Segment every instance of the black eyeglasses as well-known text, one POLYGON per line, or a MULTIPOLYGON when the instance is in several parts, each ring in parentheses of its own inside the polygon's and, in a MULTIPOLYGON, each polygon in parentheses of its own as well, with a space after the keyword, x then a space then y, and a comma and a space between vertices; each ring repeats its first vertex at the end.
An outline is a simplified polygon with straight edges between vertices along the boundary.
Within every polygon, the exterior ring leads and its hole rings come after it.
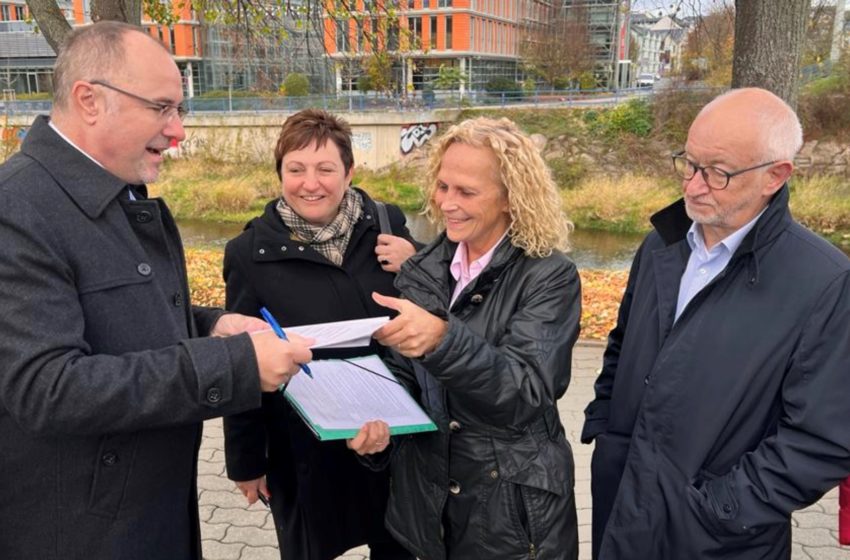
POLYGON ((684 180, 688 181, 692 179, 699 170, 704 181, 708 187, 714 190, 722 190, 726 188, 732 178, 743 173, 765 167, 776 163, 776 160, 764 163, 751 167, 733 172, 729 172, 714 166, 700 166, 688 159, 684 155, 684 151, 673 153, 672 157, 674 168, 678 175, 684 180))
POLYGON ((181 121, 186 117, 187 109, 181 104, 171 104, 152 100, 138 95, 115 86, 107 82, 100 80, 91 80, 89 83, 102 86, 142 102, 158 110, 160 117, 170 121, 176 116, 181 121))

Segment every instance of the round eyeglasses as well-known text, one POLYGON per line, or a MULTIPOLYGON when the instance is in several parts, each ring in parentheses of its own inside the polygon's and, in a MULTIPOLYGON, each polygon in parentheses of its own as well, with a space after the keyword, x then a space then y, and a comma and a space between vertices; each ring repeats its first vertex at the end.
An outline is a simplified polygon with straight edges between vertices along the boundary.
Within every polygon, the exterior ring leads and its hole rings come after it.
POLYGON ((692 179, 699 170, 703 179, 707 186, 714 190, 722 190, 726 188, 732 178, 743 173, 765 167, 776 163, 776 160, 764 163, 744 169, 732 172, 728 172, 715 166, 699 166, 694 162, 685 157, 685 151, 673 153, 672 157, 674 169, 683 180, 688 181, 692 179))

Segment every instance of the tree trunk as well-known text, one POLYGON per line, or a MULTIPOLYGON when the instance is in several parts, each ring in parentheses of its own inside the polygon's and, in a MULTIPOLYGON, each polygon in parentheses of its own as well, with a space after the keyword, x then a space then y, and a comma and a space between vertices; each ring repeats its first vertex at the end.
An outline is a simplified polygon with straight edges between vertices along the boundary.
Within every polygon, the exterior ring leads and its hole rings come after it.
POLYGON ((732 88, 760 87, 771 91, 789 103, 792 107, 796 107, 800 62, 805 33, 805 25, 809 14, 810 0, 784 0, 780 3, 773 0, 736 0, 735 40, 734 44, 732 88))
POLYGON ((59 48, 67 35, 72 29, 61 10, 58 7, 56 0, 26 0, 29 10, 36 22, 40 31, 56 54, 59 48))
POLYGON ((91 8, 91 18, 93 22, 105 20, 123 22, 138 26, 141 26, 142 4, 142 0, 91 0, 90 4, 91 8))

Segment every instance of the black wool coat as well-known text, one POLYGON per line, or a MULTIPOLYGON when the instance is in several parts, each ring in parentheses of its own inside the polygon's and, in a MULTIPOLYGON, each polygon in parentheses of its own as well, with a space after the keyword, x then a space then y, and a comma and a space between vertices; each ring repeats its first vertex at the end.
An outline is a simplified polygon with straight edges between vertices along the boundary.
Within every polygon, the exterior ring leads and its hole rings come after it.
POLYGON ((691 251, 684 236, 691 224, 681 200, 652 217, 656 230, 647 237, 635 258, 615 329, 610 333, 602 371, 595 385, 596 399, 587 407, 582 442, 595 441, 592 470, 594 556, 604 560, 719 558, 730 560, 781 560, 791 558, 791 513, 816 501, 850 473, 850 261, 839 250, 794 221, 789 213, 787 185, 776 194, 723 271, 692 299, 674 323, 680 281, 691 251))
MULTIPOLYGON (((319 442, 280 393, 266 393, 260 409, 226 418, 224 422, 227 474, 235 481, 253 480, 267 474, 275 523, 283 559, 323 560, 333 558, 351 548, 369 542, 393 542, 382 525, 388 492, 388 475, 365 468, 343 441, 319 442)), ((394 296, 399 292, 393 287, 394 275, 381 269, 374 251, 380 229, 374 203, 363 191, 364 212, 353 231, 342 265, 336 266, 305 243, 295 241, 275 210, 276 201, 269 202, 263 214, 250 222, 244 232, 226 245, 224 270, 227 309, 258 317, 260 307, 266 306, 284 327, 388 315, 391 311, 376 304, 370 296, 373 291, 394 296)), ((374 341, 368 349, 314 350, 314 359, 347 357, 382 352, 374 341)), ((387 206, 393 233, 412 241, 402 213, 396 206, 387 206)))
POLYGON ((203 419, 257 407, 261 396, 254 350, 247 335, 225 338, 203 338, 222 312, 190 306, 184 259, 176 227, 162 199, 142 199, 144 187, 138 187, 137 200, 131 202, 126 185, 62 139, 40 116, 29 130, 20 151, 0 168, 0 361, 0 556, 10 560, 132 560, 201 558, 196 485, 197 456, 203 419))

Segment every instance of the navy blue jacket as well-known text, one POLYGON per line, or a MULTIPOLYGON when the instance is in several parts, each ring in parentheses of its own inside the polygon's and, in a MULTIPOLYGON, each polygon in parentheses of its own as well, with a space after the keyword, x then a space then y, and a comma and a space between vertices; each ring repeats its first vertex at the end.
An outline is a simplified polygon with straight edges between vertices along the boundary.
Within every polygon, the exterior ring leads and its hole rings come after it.
POLYGON ((790 513, 813 503, 850 473, 850 260, 837 249, 794 221, 789 213, 787 185, 778 192, 723 271, 691 301, 674 324, 679 284, 691 250, 684 236, 690 225, 681 200, 652 217, 655 231, 648 236, 635 257, 616 326, 610 334, 594 401, 588 407, 581 441, 596 443, 592 464, 594 556, 605 560, 711 558, 750 560, 790 558, 790 513))

